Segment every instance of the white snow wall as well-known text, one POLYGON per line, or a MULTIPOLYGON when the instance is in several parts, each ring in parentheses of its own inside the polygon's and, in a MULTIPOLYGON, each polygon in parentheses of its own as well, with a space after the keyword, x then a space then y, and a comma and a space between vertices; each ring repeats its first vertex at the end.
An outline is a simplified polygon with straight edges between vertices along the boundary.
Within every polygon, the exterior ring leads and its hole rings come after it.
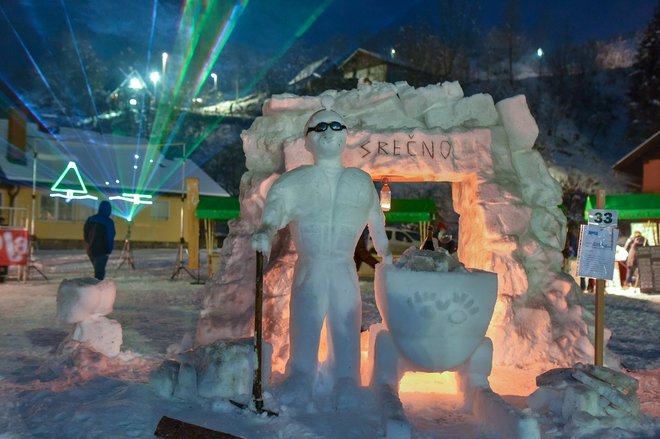
MULTIPOLYGON (((343 158, 346 166, 360 167, 376 179, 387 176, 396 181, 447 181, 452 183, 454 210, 460 215, 458 257, 466 267, 496 272, 499 280, 498 301, 488 335, 493 339, 495 365, 552 364, 566 366, 578 362, 593 362, 593 316, 577 303, 579 288, 570 276, 562 272, 562 251, 566 234, 566 218, 558 207, 562 200, 560 186, 550 175, 542 157, 532 148, 539 131, 522 94, 496 103, 489 94, 466 97, 456 81, 416 89, 403 82, 395 84, 382 83, 360 86, 354 90, 324 92, 335 97, 334 109, 344 117, 349 128, 348 144, 343 158)), ((223 247, 221 268, 205 288, 206 296, 197 331, 196 344, 203 345, 219 339, 252 336, 255 274, 255 258, 250 239, 258 225, 268 188, 282 172, 313 161, 311 154, 304 149, 303 127, 309 116, 320 108, 320 97, 302 97, 286 94, 274 96, 265 102, 262 115, 242 135, 248 170, 241 179, 241 218, 230 222, 230 234, 223 247)), ((285 228, 276 238, 265 278, 265 340, 273 344, 273 370, 282 367, 288 356, 288 300, 296 252, 285 228)))

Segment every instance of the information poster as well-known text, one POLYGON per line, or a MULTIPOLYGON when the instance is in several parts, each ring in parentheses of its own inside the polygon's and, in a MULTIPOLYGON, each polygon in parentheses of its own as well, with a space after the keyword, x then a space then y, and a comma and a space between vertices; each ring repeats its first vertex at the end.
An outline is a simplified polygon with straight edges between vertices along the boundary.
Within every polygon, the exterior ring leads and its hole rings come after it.
POLYGON ((614 270, 616 246, 618 238, 618 229, 611 227, 606 227, 590 224, 581 226, 580 240, 578 252, 578 265, 577 276, 583 277, 612 280, 614 270))
POLYGON ((660 246, 637 247, 639 285, 640 291, 646 293, 655 293, 660 292, 660 246))

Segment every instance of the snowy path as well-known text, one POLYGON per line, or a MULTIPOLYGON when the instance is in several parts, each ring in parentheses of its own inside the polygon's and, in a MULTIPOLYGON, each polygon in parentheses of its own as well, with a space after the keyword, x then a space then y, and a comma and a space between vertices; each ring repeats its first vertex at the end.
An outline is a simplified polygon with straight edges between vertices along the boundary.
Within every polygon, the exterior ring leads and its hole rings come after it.
MULTIPOLYGON (((62 279, 89 275, 91 267, 85 256, 75 251, 43 252, 39 254, 48 282, 33 276, 34 280, 24 283, 12 280, 0 285, 0 438, 102 438, 153 437, 154 428, 161 416, 166 415, 249 438, 372 438, 378 434, 378 416, 365 410, 354 413, 319 413, 311 408, 308 413, 282 412, 277 419, 260 418, 227 405, 204 407, 180 401, 166 401, 159 398, 145 385, 150 370, 162 360, 169 345, 180 341, 184 334, 194 332, 201 304, 203 285, 191 284, 192 279, 183 274, 174 282, 169 279, 175 267, 176 250, 136 250, 137 271, 123 268, 116 273, 117 257, 110 261, 109 274, 117 282, 117 298, 114 312, 108 316, 122 323, 124 338, 120 358, 106 365, 102 376, 89 373, 87 382, 79 378, 84 373, 59 375, 43 366, 49 364, 57 347, 69 330, 69 326, 55 323, 57 287, 62 279)), ((660 326, 660 296, 652 296, 626 291, 614 291, 606 297, 606 325, 614 331, 610 347, 641 382, 642 407, 645 413, 660 417, 660 362, 657 330, 660 326)), ((408 393, 402 396, 406 410, 417 428, 418 438, 471 438, 494 437, 487 429, 459 410, 460 400, 450 395, 408 393)), ((524 408, 524 397, 534 389, 535 371, 495 370, 491 381, 494 389, 515 405, 524 408)), ((379 319, 370 282, 362 282, 365 327, 379 319)), ((593 295, 585 294, 582 300, 587 308, 593 308, 593 295)))

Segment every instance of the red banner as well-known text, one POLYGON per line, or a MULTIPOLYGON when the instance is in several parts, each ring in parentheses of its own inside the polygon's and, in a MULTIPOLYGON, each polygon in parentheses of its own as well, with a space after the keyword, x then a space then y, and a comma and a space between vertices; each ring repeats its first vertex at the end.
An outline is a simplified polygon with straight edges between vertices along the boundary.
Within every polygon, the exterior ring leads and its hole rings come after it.
POLYGON ((0 228, 0 266, 4 266, 27 265, 27 258, 29 250, 28 229, 22 229, 0 228))

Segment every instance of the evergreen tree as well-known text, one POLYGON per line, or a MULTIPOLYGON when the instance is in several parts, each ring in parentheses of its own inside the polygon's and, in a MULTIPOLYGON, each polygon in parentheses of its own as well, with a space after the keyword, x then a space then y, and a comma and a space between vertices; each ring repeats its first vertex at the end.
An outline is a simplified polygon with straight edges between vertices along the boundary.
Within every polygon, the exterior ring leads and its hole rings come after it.
POLYGON ((636 146, 649 137, 659 129, 660 111, 660 2, 656 7, 653 18, 643 33, 639 43, 637 56, 630 79, 630 87, 629 91, 630 103, 629 115, 630 119, 629 136, 636 146))

